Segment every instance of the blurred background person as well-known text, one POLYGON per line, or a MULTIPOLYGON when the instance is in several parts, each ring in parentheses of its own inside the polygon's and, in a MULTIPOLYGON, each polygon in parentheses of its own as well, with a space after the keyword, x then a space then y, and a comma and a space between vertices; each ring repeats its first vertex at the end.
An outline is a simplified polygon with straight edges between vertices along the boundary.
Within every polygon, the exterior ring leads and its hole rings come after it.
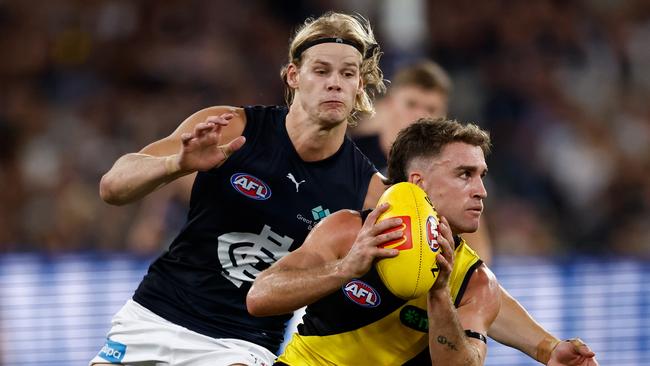
MULTIPOLYGON (((6 56, 0 60, 0 130, 2 134, 0 170, 6 189, 2 190, 0 235, 2 251, 43 250, 126 249, 138 206, 117 212, 97 200, 94 184, 111 163, 109 157, 145 144, 172 129, 176 120, 222 97, 225 89, 234 105, 253 100, 261 104, 280 104, 281 83, 275 80, 272 65, 281 63, 286 41, 276 35, 289 33, 293 21, 337 3, 307 2, 286 12, 261 1, 237 8, 220 2, 195 1, 154 4, 113 0, 81 5, 65 0, 34 9, 22 2, 0 2, 1 49, 6 56), (244 29, 232 18, 245 15, 255 25, 244 29), (254 37, 260 47, 240 47, 254 37)), ((649 88, 647 39, 650 5, 642 1, 611 3, 584 1, 566 3, 543 1, 525 6, 510 2, 467 7, 464 0, 455 2, 433 1, 422 3, 426 41, 417 51, 438 61, 449 73, 455 86, 447 115, 478 122, 491 131, 499 148, 491 158, 491 179, 496 183, 487 214, 492 234, 501 239, 495 253, 545 254, 580 252, 584 249, 648 257, 650 241, 644 227, 650 215, 649 188, 650 111, 645 97, 649 88), (623 231, 642 240, 616 240, 623 231), (503 22, 503 11, 511 21, 503 22), (608 225, 616 217, 618 225, 608 225)), ((384 61, 389 79, 393 79, 395 66, 410 61, 387 49, 384 61)), ((377 17, 379 39, 386 38, 387 24, 379 8, 367 14, 377 17)), ((169 226, 180 220, 170 213, 169 226)))
POLYGON ((439 118, 447 115, 449 97, 451 92, 452 84, 448 74, 435 62, 427 60, 422 60, 399 67, 394 76, 390 80, 389 88, 386 94, 376 101, 376 114, 370 118, 361 121, 350 132, 355 143, 373 163, 377 168, 385 174, 388 152, 399 131, 419 119, 424 117, 439 118))

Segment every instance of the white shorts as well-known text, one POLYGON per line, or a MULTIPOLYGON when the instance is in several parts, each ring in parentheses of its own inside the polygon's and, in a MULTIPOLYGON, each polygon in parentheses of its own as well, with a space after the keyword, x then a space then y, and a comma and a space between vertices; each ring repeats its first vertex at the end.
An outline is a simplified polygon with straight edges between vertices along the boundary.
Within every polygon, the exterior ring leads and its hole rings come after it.
POLYGON ((155 314, 133 300, 129 300, 112 319, 112 326, 107 336, 106 342, 99 353, 90 361, 90 365, 97 363, 111 363, 127 365, 150 366, 163 366, 167 365, 184 366, 204 366, 229 365, 238 363, 254 366, 268 366, 272 365, 276 357, 273 353, 263 347, 244 340, 225 338, 214 338, 200 334, 170 322, 155 314))

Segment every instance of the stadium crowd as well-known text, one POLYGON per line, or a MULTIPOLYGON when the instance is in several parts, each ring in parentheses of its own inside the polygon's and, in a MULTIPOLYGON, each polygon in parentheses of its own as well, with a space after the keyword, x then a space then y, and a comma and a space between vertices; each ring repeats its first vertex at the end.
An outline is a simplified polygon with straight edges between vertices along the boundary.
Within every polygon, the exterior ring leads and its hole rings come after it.
POLYGON ((308 15, 318 15, 329 9, 357 10, 372 20, 385 51, 384 70, 389 80, 395 66, 417 57, 431 57, 448 70, 454 83, 450 116, 478 123, 491 132, 495 147, 489 159, 487 218, 496 254, 557 255, 578 252, 646 256, 650 253, 650 69, 650 2, 639 0, 616 2, 599 0, 522 2, 509 0, 483 2, 431 0, 425 3, 426 42, 407 52, 397 51, 400 45, 382 42, 388 31, 384 14, 369 2, 304 1, 236 3, 224 1, 147 1, 105 0, 89 2, 64 0, 50 2, 0 1, 0 237, 0 252, 29 251, 128 250, 146 255, 156 254, 183 222, 189 188, 173 184, 140 203, 116 208, 103 203, 98 196, 98 180, 117 157, 169 134, 187 115, 205 106, 232 103, 282 104, 283 97, 278 65, 284 61, 290 27, 308 15))

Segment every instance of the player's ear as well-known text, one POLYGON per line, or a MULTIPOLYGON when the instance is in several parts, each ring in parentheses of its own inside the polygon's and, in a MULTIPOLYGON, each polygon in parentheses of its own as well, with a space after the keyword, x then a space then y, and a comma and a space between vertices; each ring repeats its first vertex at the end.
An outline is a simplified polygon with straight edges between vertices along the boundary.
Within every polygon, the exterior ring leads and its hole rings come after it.
POLYGON ((423 188, 423 181, 424 183, 423 175, 421 172, 417 171, 413 171, 409 173, 408 180, 409 182, 414 184, 421 188, 423 188))
POLYGON ((298 85, 299 77, 299 69, 294 63, 290 63, 287 67, 287 73, 286 77, 287 85, 293 89, 297 89, 298 85))

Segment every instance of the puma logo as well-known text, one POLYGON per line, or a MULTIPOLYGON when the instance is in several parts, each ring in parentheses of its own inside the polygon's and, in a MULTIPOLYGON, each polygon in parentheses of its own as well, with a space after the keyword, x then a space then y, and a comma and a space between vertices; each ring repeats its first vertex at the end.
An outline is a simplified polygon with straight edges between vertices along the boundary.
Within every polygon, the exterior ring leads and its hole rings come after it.
POLYGON ((294 183, 296 188, 296 192, 300 191, 299 190, 299 185, 305 182, 305 180, 302 180, 299 182, 298 183, 292 173, 288 173, 287 175, 287 179, 288 178, 294 183))

